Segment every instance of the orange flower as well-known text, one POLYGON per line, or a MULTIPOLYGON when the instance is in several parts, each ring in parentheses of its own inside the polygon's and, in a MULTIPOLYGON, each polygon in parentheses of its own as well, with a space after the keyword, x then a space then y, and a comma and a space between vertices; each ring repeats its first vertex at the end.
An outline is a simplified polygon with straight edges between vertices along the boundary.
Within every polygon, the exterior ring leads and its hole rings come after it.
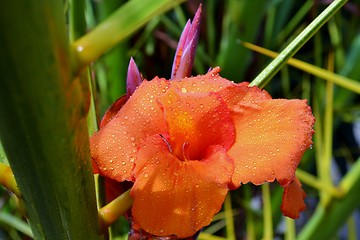
POLYGON ((147 232, 159 236, 175 235, 182 238, 191 236, 197 231, 211 222, 212 218, 220 209, 228 190, 236 189, 242 184, 251 182, 257 185, 276 180, 285 188, 281 210, 285 215, 296 218, 305 206, 303 202, 305 195, 295 177, 295 171, 304 153, 312 143, 314 118, 305 100, 272 99, 268 93, 256 87, 249 87, 247 83, 236 84, 219 76, 219 67, 204 75, 172 81, 158 78, 148 81, 144 80, 125 104, 110 121, 91 137, 91 154, 100 174, 120 182, 125 181, 133 181, 134 185, 131 192, 134 201, 132 212, 134 222, 147 232))

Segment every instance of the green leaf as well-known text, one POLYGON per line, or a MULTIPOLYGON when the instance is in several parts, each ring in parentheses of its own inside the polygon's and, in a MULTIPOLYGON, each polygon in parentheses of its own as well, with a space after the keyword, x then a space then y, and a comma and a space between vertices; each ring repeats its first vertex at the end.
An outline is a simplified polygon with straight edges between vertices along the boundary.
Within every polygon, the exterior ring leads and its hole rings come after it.
POLYGON ((109 17, 98 25, 95 29, 74 42, 73 46, 76 56, 76 62, 77 64, 76 69, 80 69, 94 61, 105 52, 114 46, 119 42, 136 31, 152 18, 168 10, 185 0, 132 0, 123 5, 109 17))
POLYGON ((0 26, 2 33, 0 40, 0 70, 2 74, 0 92, 0 138, 21 192, 33 234, 35 239, 99 239, 97 213, 93 178, 90 161, 86 120, 86 115, 88 108, 88 100, 85 96, 86 91, 77 79, 72 79, 69 48, 66 30, 66 23, 63 9, 62 1, 48 0, 40 0, 35 2, 28 0, 22 1, 1 1, 0 6, 0 26))
POLYGON ((250 84, 250 86, 255 86, 264 87, 270 80, 286 63, 319 29, 344 5, 348 0, 335 0, 316 18, 292 41, 289 44, 264 70, 260 73, 258 75, 250 84))

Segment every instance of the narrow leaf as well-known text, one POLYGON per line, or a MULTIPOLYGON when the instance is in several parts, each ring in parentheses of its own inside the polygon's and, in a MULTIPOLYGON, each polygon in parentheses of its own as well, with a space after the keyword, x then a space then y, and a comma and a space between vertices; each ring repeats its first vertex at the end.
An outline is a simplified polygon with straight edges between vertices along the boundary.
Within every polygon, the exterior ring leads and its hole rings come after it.
POLYGON ((270 80, 286 63, 314 34, 347 2, 347 0, 335 0, 316 18, 295 38, 275 59, 260 73, 258 75, 249 85, 254 86, 264 87, 270 80))

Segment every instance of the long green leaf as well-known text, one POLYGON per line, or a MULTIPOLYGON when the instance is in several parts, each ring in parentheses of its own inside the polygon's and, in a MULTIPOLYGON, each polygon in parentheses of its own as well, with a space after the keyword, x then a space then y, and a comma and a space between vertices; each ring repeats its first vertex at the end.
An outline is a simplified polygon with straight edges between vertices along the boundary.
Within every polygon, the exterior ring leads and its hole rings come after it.
POLYGON ((48 0, 40 0, 35 2, 28 0, 22 1, 0 1, 0 27, 2 33, 0 39, 0 70, 2 74, 0 92, 0 138, 21 192, 33 234, 35 239, 99 239, 97 214, 93 179, 90 161, 86 121, 87 105, 88 100, 84 96, 84 90, 78 81, 71 78, 71 72, 69 46, 66 31, 66 24, 62 1, 48 0))
POLYGON ((119 42, 133 33, 141 27, 153 17, 162 13, 177 5, 184 0, 132 0, 123 5, 108 18, 97 26, 94 30, 85 35, 81 38, 74 42, 73 47, 76 54, 77 69, 80 69, 85 66, 94 61, 105 52, 116 45, 119 42))
POLYGON ((267 83, 286 63, 322 26, 348 1, 346 0, 335 0, 313 21, 281 52, 277 58, 276 58, 260 73, 257 76, 249 85, 254 86, 264 87, 267 83))

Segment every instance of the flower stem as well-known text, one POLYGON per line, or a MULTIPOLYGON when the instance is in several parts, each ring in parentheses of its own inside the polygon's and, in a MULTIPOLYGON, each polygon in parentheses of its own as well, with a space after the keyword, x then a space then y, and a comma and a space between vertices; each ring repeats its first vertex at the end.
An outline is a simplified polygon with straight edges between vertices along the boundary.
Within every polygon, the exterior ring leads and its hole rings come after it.
MULTIPOLYGON (((334 98, 333 83, 327 81, 326 88, 326 100, 324 128, 323 150, 322 159, 322 167, 320 170, 320 176, 324 182, 328 185, 333 185, 332 181, 331 170, 332 151, 333 133, 333 107, 334 103, 333 100, 334 98)), ((328 69, 332 72, 334 67, 334 55, 331 51, 329 55, 328 65, 328 69)), ((326 205, 329 201, 330 195, 323 191, 323 199, 320 200, 326 205)))
POLYGON ((268 240, 273 239, 273 226, 272 219, 271 200, 269 183, 264 183, 262 186, 263 200, 264 228, 263 238, 264 240, 268 240))
POLYGON ((226 228, 226 233, 227 239, 231 240, 235 240, 236 239, 234 223, 233 216, 234 215, 232 209, 231 199, 231 195, 229 194, 228 194, 225 199, 224 207, 225 209, 226 228))
POLYGON ((293 219, 289 218, 285 218, 286 223, 285 240, 295 240, 296 238, 295 221, 293 219))
POLYGON ((246 223, 246 238, 249 240, 256 240, 255 227, 254 215, 252 210, 250 207, 251 195, 250 188, 248 185, 244 185, 243 188, 244 188, 245 200, 248 207, 245 208, 246 214, 246 219, 245 217, 246 223))
MULTIPOLYGON (((356 81, 337 74, 321 68, 317 66, 294 58, 290 58, 287 63, 289 65, 318 77, 329 82, 331 82, 337 85, 354 92, 360 94, 360 83, 356 81)), ((275 58, 280 54, 275 52, 261 47, 247 42, 241 41, 242 45, 249 49, 267 56, 275 58)))
POLYGON ((0 163, 0 185, 4 186, 5 188, 13 193, 18 197, 22 196, 17 186, 16 181, 14 177, 13 173, 10 167, 2 163, 0 163))
POLYGON ((348 0, 334 0, 326 9, 305 28, 271 63, 250 83, 250 86, 257 86, 261 88, 265 86, 270 80, 303 45, 330 19, 348 0))
POLYGON ((340 189, 332 186, 332 184, 327 184, 321 181, 314 176, 300 169, 297 169, 296 174, 300 181, 320 191, 324 191, 331 195, 332 196, 338 198, 342 198, 340 197, 344 196, 344 192, 340 189))
POLYGON ((99 210, 98 216, 99 216, 100 229, 103 231, 112 224, 121 216, 125 214, 130 208, 132 206, 133 200, 130 195, 130 190, 129 190, 124 193, 105 206, 100 209, 99 210))

